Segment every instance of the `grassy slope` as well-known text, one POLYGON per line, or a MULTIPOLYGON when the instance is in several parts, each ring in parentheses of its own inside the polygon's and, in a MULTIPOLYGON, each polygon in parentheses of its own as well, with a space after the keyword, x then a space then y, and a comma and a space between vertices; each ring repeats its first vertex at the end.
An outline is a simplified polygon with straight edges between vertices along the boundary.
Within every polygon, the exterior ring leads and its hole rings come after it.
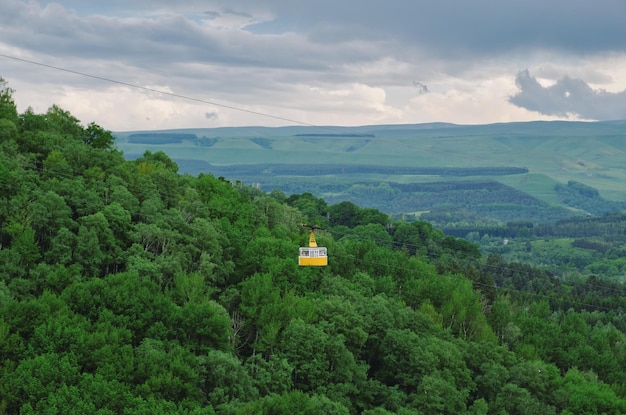
MULTIPOLYGON (((623 165, 626 148, 626 122, 587 123, 569 122, 533 122, 470 126, 457 126, 437 124, 388 126, 338 127, 296 127, 268 128, 260 127, 174 130, 170 132, 195 134, 199 137, 217 138, 217 142, 210 147, 200 147, 190 140, 175 144, 159 145, 129 144, 127 138, 133 132, 117 133, 119 147, 129 158, 141 154, 146 150, 165 152, 181 164, 181 170, 196 174, 208 167, 204 163, 222 166, 271 163, 302 164, 354 164, 398 166, 477 167, 515 166, 528 168, 530 173, 525 175, 489 177, 527 193, 550 204, 558 204, 559 200, 553 190, 555 184, 575 180, 598 189, 603 197, 610 200, 626 200, 626 170, 623 165), (369 134, 375 137, 295 136, 303 133, 314 134, 369 134), (194 165, 187 160, 195 160, 198 164, 194 165), (262 145, 255 141, 261 138, 262 145)), ((434 180, 432 176, 358 176, 350 176, 350 180, 378 179, 407 183, 434 180)))

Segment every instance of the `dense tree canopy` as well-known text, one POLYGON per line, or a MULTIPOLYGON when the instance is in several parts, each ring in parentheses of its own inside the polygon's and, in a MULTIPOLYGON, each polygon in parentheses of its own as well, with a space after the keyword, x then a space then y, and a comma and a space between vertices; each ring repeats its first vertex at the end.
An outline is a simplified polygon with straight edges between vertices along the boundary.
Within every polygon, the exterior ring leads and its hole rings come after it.
POLYGON ((361 208, 349 202, 331 205, 309 193, 288 196, 278 191, 268 193, 204 173, 196 177, 178 174, 178 165, 163 152, 147 153, 135 160, 127 160, 115 148, 112 133, 93 123, 85 125, 57 105, 40 115, 30 109, 18 115, 9 87, 0 79, 0 413, 15 414, 276 414, 285 413, 322 414, 532 414, 626 413, 626 330, 623 286, 594 277, 583 281, 566 281, 527 265, 507 262, 495 254, 484 259, 475 245, 443 234, 428 223, 394 221, 377 210, 361 208), (297 247, 306 245, 308 236, 302 223, 319 224, 318 244, 327 247, 330 257, 328 268, 297 267, 297 247))

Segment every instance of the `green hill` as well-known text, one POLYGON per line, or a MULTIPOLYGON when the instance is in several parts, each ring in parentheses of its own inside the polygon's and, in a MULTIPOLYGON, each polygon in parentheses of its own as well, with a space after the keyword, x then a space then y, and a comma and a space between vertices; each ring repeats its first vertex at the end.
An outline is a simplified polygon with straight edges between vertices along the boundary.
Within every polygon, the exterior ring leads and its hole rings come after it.
POLYGON ((468 126, 448 124, 388 125, 352 127, 255 127, 178 130, 151 132, 152 137, 161 137, 161 143, 135 143, 131 137, 143 132, 116 132, 116 144, 130 159, 139 156, 146 150, 165 152, 180 165, 182 171, 194 174, 205 172, 250 184, 267 191, 278 188, 289 193, 310 192, 333 203, 346 200, 397 215, 448 208, 479 208, 472 212, 485 220, 507 221, 512 217, 537 221, 560 219, 573 215, 599 212, 605 202, 624 202, 626 198, 626 172, 623 168, 623 160, 626 149, 626 122, 534 122, 468 126), (450 193, 450 203, 421 203, 431 197, 430 193, 416 192, 411 196, 399 191, 399 185, 426 183, 441 183, 443 189, 448 188, 450 181, 484 182, 485 186, 477 192, 450 193), (581 183, 599 191, 594 205, 570 197, 564 200, 561 188, 571 182, 581 183), (509 204, 504 209, 491 202, 480 202, 481 196, 494 180, 501 184, 499 202, 509 204), (536 199, 530 206, 542 206, 537 209, 516 201, 515 191, 525 193, 536 199), (172 137, 188 137, 172 144, 172 137))

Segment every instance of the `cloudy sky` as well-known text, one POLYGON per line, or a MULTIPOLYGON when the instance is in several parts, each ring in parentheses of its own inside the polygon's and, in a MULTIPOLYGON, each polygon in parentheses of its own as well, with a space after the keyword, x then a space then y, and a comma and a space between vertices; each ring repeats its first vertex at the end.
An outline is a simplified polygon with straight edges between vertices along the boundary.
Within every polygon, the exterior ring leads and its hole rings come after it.
POLYGON ((85 124, 93 121, 112 131, 254 125, 354 125, 445 122, 472 124, 534 120, 626 120, 626 1, 622 0, 385 0, 187 0, 181 3, 168 0, 59 0, 1 0, 0 5, 0 74, 15 91, 14 96, 20 112, 30 106, 37 112, 44 112, 54 103, 71 112, 85 124))

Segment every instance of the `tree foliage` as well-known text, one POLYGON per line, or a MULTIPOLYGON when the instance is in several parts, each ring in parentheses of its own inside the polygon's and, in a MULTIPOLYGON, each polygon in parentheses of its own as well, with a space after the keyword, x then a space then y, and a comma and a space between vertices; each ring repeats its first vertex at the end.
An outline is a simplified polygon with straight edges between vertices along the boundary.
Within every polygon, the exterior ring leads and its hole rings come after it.
POLYGON ((211 175, 179 175, 177 164, 163 152, 147 153, 135 160, 127 160, 114 148, 111 133, 92 123, 85 127, 68 112, 55 105, 42 115, 30 109, 18 115, 6 82, 0 81, 0 362, 0 413, 162 414, 272 414, 277 413, 378 414, 625 413, 626 360, 623 286, 594 277, 581 281, 565 281, 544 270, 493 255, 483 258, 474 244, 445 235, 429 223, 395 221, 380 212, 344 202, 333 206, 309 193, 288 196, 276 191, 269 194, 211 175), (331 253, 328 267, 321 268, 297 267, 297 251, 309 238, 302 222, 323 226, 317 242, 331 253))

